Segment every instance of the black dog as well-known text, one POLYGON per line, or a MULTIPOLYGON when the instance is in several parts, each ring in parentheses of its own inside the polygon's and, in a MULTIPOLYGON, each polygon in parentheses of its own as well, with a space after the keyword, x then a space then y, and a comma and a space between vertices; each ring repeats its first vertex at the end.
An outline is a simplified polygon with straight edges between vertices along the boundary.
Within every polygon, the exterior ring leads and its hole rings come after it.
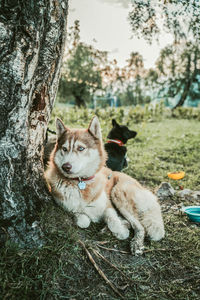
POLYGON ((109 140, 105 143, 105 149, 108 155, 108 159, 106 163, 106 164, 111 170, 116 171, 120 171, 126 167, 128 166, 128 164, 126 158, 127 149, 125 145, 129 139, 134 138, 137 134, 137 132, 130 130, 129 130, 127 126, 120 125, 115 121, 117 120, 113 119, 112 122, 113 127, 107 136, 109 140))

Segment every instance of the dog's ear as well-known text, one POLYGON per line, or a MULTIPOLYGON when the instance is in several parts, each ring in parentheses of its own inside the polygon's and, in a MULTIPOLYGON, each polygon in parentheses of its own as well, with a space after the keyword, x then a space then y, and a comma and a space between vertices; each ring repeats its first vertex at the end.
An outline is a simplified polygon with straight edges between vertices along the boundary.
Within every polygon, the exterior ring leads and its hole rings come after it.
POLYGON ((89 127, 88 128, 88 132, 94 136, 94 137, 98 139, 102 139, 101 129, 99 121, 97 116, 94 116, 90 123, 89 127))
POLYGON ((56 130, 57 138, 59 138, 66 130, 67 129, 61 119, 57 118, 56 119, 56 130))
POLYGON ((112 119, 112 123, 113 127, 118 127, 119 125, 115 119, 112 119))

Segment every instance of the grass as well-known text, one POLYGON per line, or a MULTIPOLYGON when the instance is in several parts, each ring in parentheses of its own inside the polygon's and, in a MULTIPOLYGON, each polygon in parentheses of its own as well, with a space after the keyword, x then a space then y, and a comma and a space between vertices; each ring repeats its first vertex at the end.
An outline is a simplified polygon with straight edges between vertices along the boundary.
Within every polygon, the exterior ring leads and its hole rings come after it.
MULTIPOLYGON (((182 199, 175 196, 161 201, 161 203, 166 231, 166 237, 160 242, 145 241, 145 254, 141 257, 135 257, 130 254, 129 244, 130 240, 122 241, 117 241, 105 227, 103 223, 93 224, 87 229, 81 230, 73 223, 73 216, 64 211, 54 203, 49 203, 48 207, 41 213, 41 220, 46 239, 46 245, 40 249, 23 250, 8 242, 5 248, 0 250, 0 299, 18 300, 41 299, 51 300, 56 299, 121 299, 98 273, 89 259, 88 255, 79 240, 83 241, 84 245, 107 278, 113 284, 124 299, 155 300, 182 299, 199 299, 200 291, 200 253, 199 225, 188 221, 187 217, 181 213, 180 208, 184 205, 191 205, 200 204, 200 200, 182 199)), ((170 182, 175 188, 179 188, 177 182, 172 182, 167 176, 167 172, 171 171, 184 170, 186 174, 185 178, 181 181, 181 185, 192 190, 200 190, 199 163, 199 140, 200 132, 198 120, 193 120, 159 117, 153 122, 149 122, 148 118, 136 123, 130 114, 123 113, 118 110, 100 111, 99 116, 105 138, 111 124, 111 118, 116 117, 119 122, 126 122, 130 127, 138 132, 137 138, 128 142, 129 167, 125 172, 134 177, 151 189, 155 191, 162 181, 170 182)), ((62 110, 57 112, 69 126, 86 126, 93 115, 92 111, 82 111, 76 110, 76 114, 62 110)), ((52 119, 51 127, 54 127, 52 119)))
MULTIPOLYGON (((148 184, 152 185, 159 184, 160 182, 168 180, 166 174, 169 172, 184 170, 186 173, 186 177, 182 180, 182 184, 187 188, 196 189, 200 189, 200 183, 198 163, 199 153, 199 138, 200 130, 198 127, 198 122, 193 120, 185 120, 165 119, 160 122, 148 123, 139 134, 135 140, 128 142, 130 143, 129 152, 132 162, 128 171, 129 175, 135 176, 139 180, 148 181, 148 184)), ((177 186, 172 181, 171 184, 177 186)))

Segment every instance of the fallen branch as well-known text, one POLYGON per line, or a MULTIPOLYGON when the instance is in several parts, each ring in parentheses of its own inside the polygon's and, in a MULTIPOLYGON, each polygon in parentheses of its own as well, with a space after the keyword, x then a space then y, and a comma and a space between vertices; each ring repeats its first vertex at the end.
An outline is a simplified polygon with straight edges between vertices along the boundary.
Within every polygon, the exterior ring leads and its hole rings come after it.
POLYGON ((97 256, 98 256, 104 260, 106 262, 112 267, 122 274, 126 279, 130 280, 132 280, 125 275, 127 274, 125 274, 118 268, 107 259, 100 253, 96 250, 94 249, 92 249, 93 253, 97 256))
POLYGON ((154 249, 148 249, 143 251, 143 253, 145 253, 157 251, 177 251, 183 249, 181 248, 172 249, 162 248, 156 248, 154 249))
POLYGON ((94 243, 96 243, 101 245, 109 243, 109 241, 97 241, 94 243))
POLYGON ((105 250, 119 252, 123 254, 130 254, 130 252, 120 250, 112 248, 108 248, 100 245, 98 243, 97 245, 98 247, 104 249, 105 250))
POLYGON ((123 299, 125 299, 122 295, 115 287, 106 276, 96 263, 92 256, 86 247, 84 243, 80 240, 79 241, 79 242, 85 251, 88 256, 89 259, 99 274, 113 290, 115 293, 123 299))

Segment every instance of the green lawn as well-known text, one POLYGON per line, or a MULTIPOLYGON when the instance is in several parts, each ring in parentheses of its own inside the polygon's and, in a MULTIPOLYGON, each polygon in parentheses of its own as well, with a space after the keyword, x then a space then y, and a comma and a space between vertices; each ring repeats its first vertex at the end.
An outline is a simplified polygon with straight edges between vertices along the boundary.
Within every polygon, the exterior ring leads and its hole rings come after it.
MULTIPOLYGON (((181 183, 185 188, 196 189, 200 189, 200 185, 199 166, 198 162, 200 157, 199 151, 200 141, 200 121, 186 120, 164 119, 162 122, 146 123, 135 140, 130 141, 128 145, 128 151, 131 162, 128 171, 129 175, 135 176, 138 180, 147 182, 148 185, 156 186, 163 181, 168 181, 167 173, 170 172, 183 170, 187 173, 181 183)), ((139 126, 135 126, 136 130, 139 126)))
MULTIPOLYGON (((87 230, 81 230, 74 225, 72 216, 53 203, 49 203, 48 207, 41 213, 41 220, 46 239, 46 244, 41 250, 25 250, 19 249, 14 245, 7 243, 6 248, 0 250, 0 299, 18 300, 29 299, 93 299, 120 299, 119 293, 126 299, 153 299, 164 300, 173 299, 188 300, 199 299, 200 293, 200 228, 199 224, 189 222, 186 216, 181 213, 180 208, 184 205, 200 204, 200 200, 184 200, 175 196, 161 202, 166 230, 166 237, 160 242, 145 241, 145 254, 141 257, 135 257, 130 254, 129 245, 130 239, 122 242, 115 239, 105 227, 103 223, 93 224, 87 230), (102 272, 100 277, 93 263, 89 260, 87 249, 102 272), (114 286, 116 290, 115 292, 102 276, 103 273, 114 286), (80 240, 84 243, 86 250, 79 241, 80 240)), ((168 179, 167 173, 171 171, 185 170, 187 176, 179 183, 186 188, 200 191, 199 160, 200 125, 198 120, 177 119, 157 116, 144 118, 140 121, 136 121, 133 114, 118 110, 109 110, 105 111, 96 111, 102 125, 104 140, 111 126, 111 118, 116 117, 119 122, 128 123, 130 128, 139 132, 136 139, 128 142, 129 167, 124 171, 134 177, 146 186, 153 190, 157 189, 161 182, 165 181, 169 182, 177 189, 179 184, 168 179)), ((83 110, 63 111, 55 110, 49 126, 54 129, 54 115, 59 115, 68 126, 87 126, 94 112, 83 110)))

